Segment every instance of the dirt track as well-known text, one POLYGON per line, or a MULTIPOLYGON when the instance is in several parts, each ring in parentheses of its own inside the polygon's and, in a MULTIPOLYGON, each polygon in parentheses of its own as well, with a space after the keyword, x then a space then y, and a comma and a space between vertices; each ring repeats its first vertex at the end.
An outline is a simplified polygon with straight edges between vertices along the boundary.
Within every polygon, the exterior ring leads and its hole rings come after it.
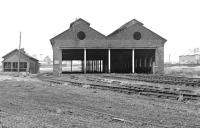
POLYGON ((16 79, 16 77, 12 77, 11 79, 1 79, 0 84, 0 126, 4 128, 130 128, 147 128, 179 127, 182 128, 200 128, 200 102, 190 102, 184 103, 176 101, 165 100, 156 98, 150 98, 138 95, 128 95, 110 91, 96 90, 88 88, 78 87, 71 85, 56 85, 43 82, 36 79, 32 79, 22 78, 16 79))

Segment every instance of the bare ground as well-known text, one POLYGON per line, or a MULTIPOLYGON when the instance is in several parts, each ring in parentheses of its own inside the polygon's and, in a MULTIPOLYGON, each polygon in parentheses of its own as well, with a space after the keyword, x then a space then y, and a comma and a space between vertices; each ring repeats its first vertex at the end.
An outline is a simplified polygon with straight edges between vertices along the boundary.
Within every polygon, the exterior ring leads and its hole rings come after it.
POLYGON ((200 78, 200 66, 171 66, 169 67, 165 67, 165 74, 172 75, 178 75, 188 77, 196 78, 200 78))
POLYGON ((5 128, 161 128, 165 127, 168 128, 200 128, 200 101, 195 102, 189 101, 185 103, 181 102, 142 96, 138 95, 133 95, 123 94, 111 91, 97 90, 89 88, 78 87, 70 84, 58 85, 48 83, 37 80, 38 79, 7 76, 0 75, 0 127, 5 128))

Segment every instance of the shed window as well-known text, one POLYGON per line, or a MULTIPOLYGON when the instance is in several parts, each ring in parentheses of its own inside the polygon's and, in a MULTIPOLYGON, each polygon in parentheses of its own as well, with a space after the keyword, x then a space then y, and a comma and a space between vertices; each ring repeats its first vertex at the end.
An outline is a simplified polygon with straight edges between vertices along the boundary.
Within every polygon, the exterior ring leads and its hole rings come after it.
POLYGON ((4 62, 4 68, 11 68, 11 62, 4 62))
POLYGON ((27 68, 27 62, 20 62, 20 68, 27 68))
POLYGON ((20 62, 20 71, 26 71, 27 67, 27 62, 20 62))
POLYGON ((13 63, 13 68, 18 68, 18 62, 13 62, 12 65, 13 63))
POLYGON ((4 70, 5 72, 10 71, 11 71, 11 62, 4 62, 4 70))
POLYGON ((141 33, 140 32, 136 32, 133 34, 133 38, 136 40, 140 40, 141 38, 141 33))
POLYGON ((18 71, 18 62, 13 62, 12 64, 13 66, 12 71, 18 71))
POLYGON ((81 40, 85 39, 86 36, 84 32, 82 31, 81 31, 77 33, 77 38, 81 40))

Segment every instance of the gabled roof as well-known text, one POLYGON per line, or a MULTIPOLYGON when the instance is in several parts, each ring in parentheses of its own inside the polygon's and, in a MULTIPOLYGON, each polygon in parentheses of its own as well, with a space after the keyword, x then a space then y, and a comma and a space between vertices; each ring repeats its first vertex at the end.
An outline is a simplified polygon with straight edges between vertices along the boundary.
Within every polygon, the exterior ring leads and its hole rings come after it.
POLYGON ((60 35, 61 35, 66 32, 69 31, 69 30, 72 26, 81 22, 83 22, 87 24, 89 27, 90 25, 90 23, 86 21, 81 18, 77 19, 73 22, 71 23, 70 24, 70 28, 61 33, 50 39, 51 44, 52 44, 52 40, 59 36, 60 35))
POLYGON ((77 19, 73 22, 70 24, 70 28, 59 34, 50 39, 51 45, 55 44, 54 43, 54 41, 53 40, 59 36, 69 31, 73 25, 78 24, 81 22, 86 23, 89 27, 90 28, 99 34, 106 38, 107 37, 103 34, 94 29, 95 28, 90 27, 90 23, 80 18, 78 19, 77 19))
POLYGON ((126 23, 116 30, 107 36, 108 37, 116 34, 119 33, 124 30, 136 24, 142 25, 144 24, 135 19, 132 20, 126 23))
MULTIPOLYGON (((26 54, 24 50, 20 49, 20 55, 21 54, 32 60, 37 61, 38 61, 38 60, 32 57, 27 54, 26 54)), ((12 54, 16 52, 18 53, 19 51, 18 49, 15 49, 13 50, 7 54, 2 57, 2 58, 6 59, 5 58, 12 54)))
MULTIPOLYGON (((110 37, 121 32, 126 30, 131 27, 135 25, 139 25, 143 27, 151 32, 162 39, 164 43, 167 41, 167 40, 157 34, 149 29, 143 26, 143 25, 144 24, 139 21, 135 19, 131 20, 123 25, 119 28, 107 36, 104 35, 92 28, 94 30, 104 36, 109 39, 109 37, 110 37)), ((90 24, 90 23, 80 18, 76 20, 70 24, 70 28, 61 33, 54 37, 50 39, 51 44, 52 46, 55 42, 54 41, 54 39, 66 32, 70 30, 73 25, 81 23, 81 22, 87 24, 91 29, 90 24)))
POLYGON ((162 42, 166 42, 167 40, 154 32, 147 28, 142 25, 144 24, 139 21, 135 19, 132 20, 126 23, 116 30, 107 36, 108 38, 113 35, 117 34, 131 27, 132 26, 137 24, 140 25, 151 32, 159 37, 164 41, 162 42))

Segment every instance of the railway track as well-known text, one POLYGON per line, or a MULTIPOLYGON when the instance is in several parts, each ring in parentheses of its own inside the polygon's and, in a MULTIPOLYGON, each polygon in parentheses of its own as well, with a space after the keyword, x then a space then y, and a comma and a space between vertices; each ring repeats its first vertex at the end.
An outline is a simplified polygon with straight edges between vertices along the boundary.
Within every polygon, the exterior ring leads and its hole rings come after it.
MULTIPOLYGON (((160 121, 160 119, 159 118, 145 117, 134 115, 129 114, 121 112, 117 112, 110 110, 106 110, 102 108, 97 108, 89 105, 71 101, 70 100, 66 100, 63 102, 63 99, 61 103, 63 103, 64 103, 72 106, 85 111, 99 115, 101 115, 102 118, 106 118, 109 122, 120 122, 124 124, 124 123, 130 125, 139 127, 144 126, 164 128, 176 127, 176 125, 175 124, 171 124, 164 122, 160 121)), ((0 108, 2 112, 6 113, 8 116, 13 115, 20 118, 21 117, 29 118, 30 119, 36 122, 36 121, 40 120, 44 126, 44 124, 48 124, 47 120, 45 118, 39 119, 38 120, 37 116, 31 113, 24 113, 24 111, 15 111, 15 109, 12 109, 12 106, 7 106, 3 104, 0 104, 0 108)), ((56 113, 56 111, 53 111, 57 108, 55 107, 50 106, 50 107, 43 106, 44 104, 42 101, 39 105, 40 101, 39 103, 31 105, 31 110, 33 109, 41 111, 39 112, 47 114, 45 113, 51 112, 56 113)), ((10 103, 14 103, 17 105, 19 104, 23 106, 23 108, 27 108, 25 110, 30 107, 30 104, 26 104, 25 102, 21 104, 15 100, 19 98, 23 98, 23 96, 18 97, 16 94, 16 99, 13 99, 10 103)), ((54 80, 52 80, 56 78, 51 77, 47 77, 45 78, 51 81, 51 82, 59 84, 63 84, 63 82, 54 80)), ((59 94, 59 97, 65 98, 65 95, 63 94, 59 94)), ((54 94, 55 98, 53 97, 50 98, 53 100, 57 100, 56 96, 54 94)), ((44 96, 47 98, 49 98, 48 94, 44 96)), ((43 96, 43 100, 47 102, 45 99, 43 96)), ((55 102, 59 104, 59 101, 55 102)), ((183 125, 181 126, 185 126, 185 127, 187 126, 183 125)), ((41 78, 44 79, 44 78, 45 77, 41 78)), ((66 111, 61 111, 64 112, 66 111)), ((46 116, 41 116, 44 117, 46 116)))
POLYGON ((180 100, 181 98, 181 101, 190 100, 198 100, 200 99, 200 95, 196 94, 194 94, 189 90, 182 91, 178 90, 172 90, 169 88, 159 88, 155 86, 139 85, 129 85, 121 83, 112 82, 110 83, 106 83, 103 79, 97 78, 87 77, 84 79, 79 78, 81 77, 71 75, 70 77, 56 77, 50 76, 46 77, 44 76, 40 76, 40 79, 51 83, 62 84, 69 83, 76 86, 80 86, 87 85, 91 88, 106 90, 116 91, 117 92, 129 94, 138 94, 148 96, 161 98, 165 99, 180 100))
POLYGON ((168 84, 177 85, 182 85, 196 87, 200 87, 200 78, 192 78, 176 76, 162 75, 154 75, 138 74, 134 74, 118 75, 114 74, 112 75, 105 75, 102 77, 107 78, 124 79, 128 80, 141 81, 156 83, 168 84))

